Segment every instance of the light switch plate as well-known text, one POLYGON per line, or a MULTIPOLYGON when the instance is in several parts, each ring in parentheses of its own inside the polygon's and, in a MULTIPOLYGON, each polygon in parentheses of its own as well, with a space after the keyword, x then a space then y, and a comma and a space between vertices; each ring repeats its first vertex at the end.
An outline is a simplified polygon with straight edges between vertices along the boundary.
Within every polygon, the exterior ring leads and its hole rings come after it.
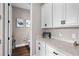
POLYGON ((79 33, 77 33, 77 39, 79 39, 79 33))
POLYGON ((76 39, 77 34, 75 33, 72 34, 72 39, 76 39))
POLYGON ((61 33, 59 33, 59 36, 62 37, 64 35, 61 33))

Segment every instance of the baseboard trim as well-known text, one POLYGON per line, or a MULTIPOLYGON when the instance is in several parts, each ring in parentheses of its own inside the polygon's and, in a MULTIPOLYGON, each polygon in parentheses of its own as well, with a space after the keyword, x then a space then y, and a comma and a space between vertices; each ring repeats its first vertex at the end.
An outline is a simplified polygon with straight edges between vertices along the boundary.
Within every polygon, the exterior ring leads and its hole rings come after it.
POLYGON ((24 44, 15 45, 17 46, 15 47, 20 47, 28 45, 28 43, 24 44))

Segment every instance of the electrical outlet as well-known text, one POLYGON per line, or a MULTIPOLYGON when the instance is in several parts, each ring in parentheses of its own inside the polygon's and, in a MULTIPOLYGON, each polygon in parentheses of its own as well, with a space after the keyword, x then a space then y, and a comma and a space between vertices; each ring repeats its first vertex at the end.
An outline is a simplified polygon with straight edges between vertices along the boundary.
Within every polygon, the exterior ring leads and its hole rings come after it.
POLYGON ((78 34, 74 33, 72 35, 72 39, 76 39, 76 35, 78 34))

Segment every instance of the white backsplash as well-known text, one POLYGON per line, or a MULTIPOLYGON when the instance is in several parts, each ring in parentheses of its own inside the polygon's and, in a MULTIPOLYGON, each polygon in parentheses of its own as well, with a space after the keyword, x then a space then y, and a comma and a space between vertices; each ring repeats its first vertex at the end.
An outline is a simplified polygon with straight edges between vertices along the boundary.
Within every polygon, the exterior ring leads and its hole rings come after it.
POLYGON ((79 39, 79 28, 70 28, 72 29, 68 28, 64 28, 62 29, 43 29, 43 31, 48 31, 52 33, 52 38, 54 38, 60 40, 66 41, 72 43, 75 41, 78 41, 79 39))

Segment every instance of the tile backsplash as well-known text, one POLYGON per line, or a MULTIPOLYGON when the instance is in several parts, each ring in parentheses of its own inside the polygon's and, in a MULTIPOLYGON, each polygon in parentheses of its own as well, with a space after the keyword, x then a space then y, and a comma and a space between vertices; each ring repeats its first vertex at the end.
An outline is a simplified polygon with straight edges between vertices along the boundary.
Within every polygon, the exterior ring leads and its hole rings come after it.
POLYGON ((52 38, 59 39, 57 40, 62 40, 72 43, 75 41, 78 41, 79 39, 79 28, 64 28, 60 29, 43 29, 43 31, 48 31, 52 33, 52 38))

